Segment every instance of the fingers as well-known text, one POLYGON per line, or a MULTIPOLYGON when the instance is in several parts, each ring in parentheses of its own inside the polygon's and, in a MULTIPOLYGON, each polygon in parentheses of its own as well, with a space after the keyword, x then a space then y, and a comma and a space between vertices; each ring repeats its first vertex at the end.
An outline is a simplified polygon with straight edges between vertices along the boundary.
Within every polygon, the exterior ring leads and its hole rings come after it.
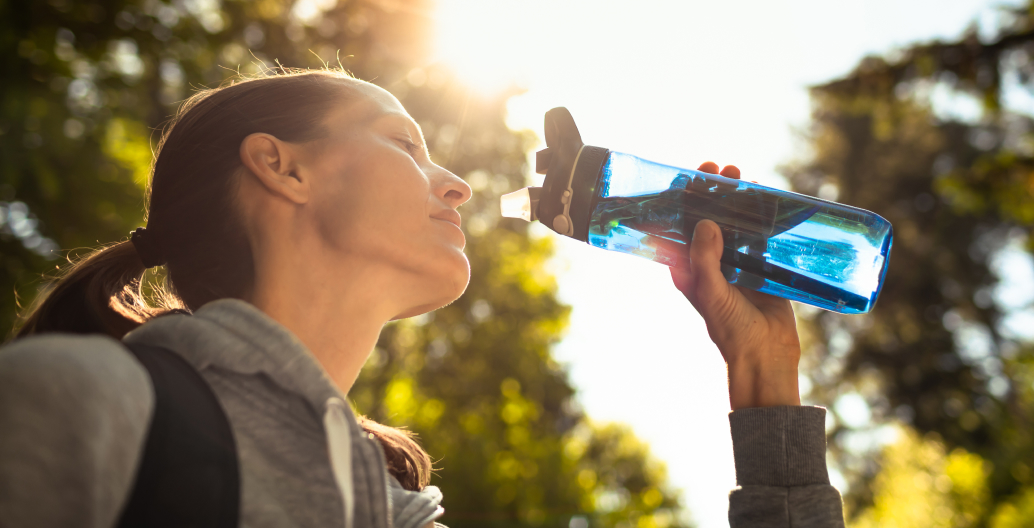
POLYGON ((727 165, 719 171, 719 167, 717 163, 709 161, 700 165, 698 169, 699 171, 711 174, 719 174, 725 177, 736 179, 740 179, 741 175, 741 172, 739 168, 733 165, 727 165))
POLYGON ((723 250, 722 236, 717 224, 709 220, 703 220, 696 225, 690 250, 690 273, 692 293, 691 301, 706 321, 712 318, 721 307, 727 305, 731 293, 731 288, 721 271, 720 260, 723 250))
POLYGON ((690 249, 688 244, 678 244, 678 248, 672 248, 671 254, 676 257, 676 264, 669 267, 674 286, 681 292, 688 297, 692 282, 692 275, 690 265, 690 249))
POLYGON ((669 269, 674 286, 686 296, 690 290, 690 286, 692 281, 691 269, 690 271, 689 262, 682 265, 669 267, 669 269))
MULTIPOLYGON (((724 304, 731 293, 729 286, 720 270, 720 260, 723 248, 721 231, 713 221, 701 221, 696 226, 692 242, 689 248, 684 249, 679 255, 679 264, 670 268, 671 277, 676 288, 686 295, 702 314, 705 308, 696 304, 700 303, 709 305, 717 300, 724 304)), ((728 165, 720 170, 717 163, 709 161, 700 165, 698 170, 710 174, 719 174, 730 179, 740 179, 741 172, 736 166, 728 165)))
POLYGON ((709 161, 700 165, 698 169, 699 171, 711 174, 719 174, 719 166, 714 162, 709 161))

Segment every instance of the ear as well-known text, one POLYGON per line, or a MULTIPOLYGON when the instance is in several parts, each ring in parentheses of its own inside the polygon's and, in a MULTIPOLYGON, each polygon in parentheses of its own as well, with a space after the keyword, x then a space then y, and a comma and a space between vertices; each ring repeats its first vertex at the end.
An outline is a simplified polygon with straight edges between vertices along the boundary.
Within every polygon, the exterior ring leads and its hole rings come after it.
POLYGON ((296 204, 303 204, 309 202, 310 192, 310 183, 307 177, 302 177, 298 168, 297 149, 269 134, 263 133, 255 133, 246 137, 242 142, 240 148, 240 157, 245 168, 271 192, 296 204))

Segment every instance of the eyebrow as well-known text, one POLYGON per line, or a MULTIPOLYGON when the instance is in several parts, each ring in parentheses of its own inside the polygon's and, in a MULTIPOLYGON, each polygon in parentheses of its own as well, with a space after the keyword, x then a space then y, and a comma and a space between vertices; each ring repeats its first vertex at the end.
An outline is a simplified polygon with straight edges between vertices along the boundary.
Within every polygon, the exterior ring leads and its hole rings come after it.
POLYGON ((398 112, 389 112, 381 116, 380 119, 390 118, 404 123, 408 128, 411 127, 415 128, 416 134, 416 139, 424 150, 427 150, 425 141, 422 129, 419 124, 408 115, 398 112))

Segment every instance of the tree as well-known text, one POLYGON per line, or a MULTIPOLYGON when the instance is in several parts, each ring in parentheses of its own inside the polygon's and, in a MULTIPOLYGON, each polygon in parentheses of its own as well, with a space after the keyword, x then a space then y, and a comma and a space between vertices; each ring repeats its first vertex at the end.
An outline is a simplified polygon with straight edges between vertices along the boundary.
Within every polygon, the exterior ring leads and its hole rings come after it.
POLYGON ((918 526, 935 527, 962 527, 975 526, 986 516, 990 497, 987 487, 987 477, 990 465, 978 456, 958 448, 947 454, 943 444, 933 435, 929 438, 919 438, 912 430, 901 431, 901 440, 883 451, 884 468, 874 481, 874 506, 861 514, 854 526, 858 528, 876 527, 901 528, 918 526))
POLYGON ((949 453, 937 434, 931 433, 921 438, 911 429, 902 429, 899 441, 887 447, 882 454, 883 467, 873 482, 874 505, 859 513, 853 524, 854 528, 902 528, 918 526, 933 527, 960 527, 987 526, 991 528, 1017 528, 1034 524, 1034 487, 1028 487, 996 504, 992 502, 989 484, 992 465, 980 456, 957 447, 949 453))
MULTIPOLYGON (((1034 120, 1006 104, 1010 94, 1031 92, 1029 81, 1034 63, 1027 60, 1034 47, 1034 8, 1022 8, 994 41, 982 41, 972 29, 957 41, 915 45, 894 54, 893 58, 868 57, 847 77, 813 88, 814 118, 806 136, 813 152, 809 160, 787 166, 784 172, 798 191, 826 196, 878 212, 893 223, 896 237, 884 288, 875 311, 866 316, 839 316, 829 313, 805 314, 806 368, 815 383, 812 398, 846 412, 860 396, 867 402, 871 420, 857 420, 840 411, 830 437, 838 460, 853 484, 847 500, 850 512, 861 512, 874 502, 873 492, 866 485, 880 470, 871 450, 884 423, 903 423, 923 434, 937 434, 947 450, 963 449, 989 462, 989 504, 997 504, 1032 484, 1029 462, 1034 456, 1030 419, 1034 405, 1030 387, 1032 343, 1008 327, 1010 315, 1025 307, 1007 305, 995 292, 1005 288, 995 262, 1007 251, 1030 253, 1034 246, 1034 177, 1034 120), (940 102, 952 96, 980 111, 971 117, 940 102)), ((981 526, 995 510, 989 506, 972 522, 981 526)))
POLYGON ((341 66, 395 93, 423 128, 435 160, 468 181, 476 194, 463 210, 474 277, 467 294, 456 303, 431 315, 390 324, 350 397, 357 408, 375 419, 417 431, 437 463, 450 526, 523 525, 566 526, 583 522, 598 526, 680 526, 678 495, 666 488, 663 467, 649 457, 647 449, 625 428, 592 424, 579 410, 565 372, 551 357, 550 350, 564 330, 568 309, 556 300, 554 280, 542 268, 552 249, 548 241, 529 238, 524 222, 499 220, 498 195, 525 185, 526 153, 533 138, 504 126, 506 93, 487 99, 474 96, 441 67, 421 67, 431 4, 422 0, 398 2, 351 2, 111 0, 93 2, 0 2, 0 49, 5 73, 0 86, 0 321, 10 326, 15 317, 15 291, 23 304, 32 301, 44 273, 60 264, 60 248, 82 248, 123 238, 141 222, 152 149, 164 122, 196 86, 215 86, 239 73, 254 74, 268 68, 341 66))

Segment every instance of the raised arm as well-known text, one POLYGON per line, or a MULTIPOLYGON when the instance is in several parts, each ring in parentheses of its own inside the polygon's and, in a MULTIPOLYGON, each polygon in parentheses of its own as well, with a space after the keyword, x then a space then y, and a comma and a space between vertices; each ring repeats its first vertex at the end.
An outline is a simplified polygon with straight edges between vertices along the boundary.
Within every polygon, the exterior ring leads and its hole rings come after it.
MULTIPOLYGON (((801 353, 794 315, 789 301, 731 285, 721 272, 722 234, 715 222, 701 220, 695 228, 692 244, 684 253, 679 266, 671 269, 673 282, 703 317, 709 334, 727 363, 731 412, 730 417, 738 488, 730 494, 729 520, 732 528, 792 527, 819 528, 844 526, 841 498, 829 482, 825 459, 824 408, 801 407, 798 385, 798 365, 801 353)), ((728 165, 719 174, 738 179, 741 171, 728 165)), ((708 162, 700 166, 701 171, 718 174, 718 165, 708 162)))

